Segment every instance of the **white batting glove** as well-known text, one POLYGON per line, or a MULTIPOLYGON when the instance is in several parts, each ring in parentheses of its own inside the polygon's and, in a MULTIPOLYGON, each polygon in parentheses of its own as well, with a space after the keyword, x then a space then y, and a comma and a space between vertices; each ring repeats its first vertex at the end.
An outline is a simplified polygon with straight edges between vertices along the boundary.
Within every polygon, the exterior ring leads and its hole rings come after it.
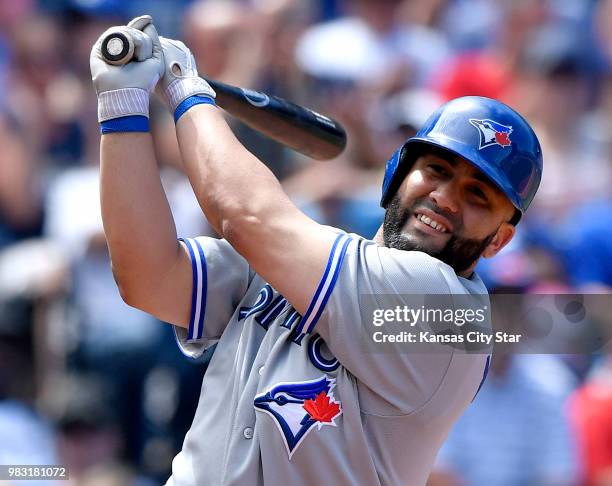
POLYGON ((164 60, 164 72, 160 84, 165 99, 176 120, 193 105, 205 103, 214 104, 216 93, 206 81, 199 77, 194 57, 188 47, 181 41, 160 37, 164 60))
MULTIPOLYGON (((127 26, 113 27, 107 30, 95 43, 90 54, 90 66, 93 84, 98 96, 98 121, 102 123, 119 118, 139 116, 148 118, 149 112, 149 97, 151 92, 164 72, 163 55, 159 38, 150 16, 146 15, 133 19, 127 26), (101 45, 107 34, 118 30, 131 37, 134 41, 134 59, 123 66, 116 66, 108 64, 103 57, 101 51, 101 45)), ((146 130, 117 130, 120 131, 148 131, 148 122, 146 130)))

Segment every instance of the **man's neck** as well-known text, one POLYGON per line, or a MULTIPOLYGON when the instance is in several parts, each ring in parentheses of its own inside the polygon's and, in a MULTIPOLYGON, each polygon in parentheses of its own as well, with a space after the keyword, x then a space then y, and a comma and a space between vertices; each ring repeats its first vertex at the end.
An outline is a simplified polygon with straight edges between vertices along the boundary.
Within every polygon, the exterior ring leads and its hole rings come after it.
POLYGON ((383 233, 383 226, 381 225, 378 230, 374 237, 373 236, 373 241, 379 245, 380 246, 385 246, 384 242, 383 233))

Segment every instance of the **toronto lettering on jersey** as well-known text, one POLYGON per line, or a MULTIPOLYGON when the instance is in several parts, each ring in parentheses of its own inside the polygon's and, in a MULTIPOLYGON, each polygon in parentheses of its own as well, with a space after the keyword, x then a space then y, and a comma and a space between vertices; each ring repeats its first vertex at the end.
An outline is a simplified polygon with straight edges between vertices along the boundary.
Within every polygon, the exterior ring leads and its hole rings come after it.
MULTIPOLYGON (((277 292, 267 283, 260 291, 253 305, 239 308, 239 321, 252 316, 254 321, 267 331, 270 325, 288 308, 289 310, 279 326, 291 331, 294 334, 302 317, 281 294, 277 292)), ((314 334, 308 338, 307 344, 308 354, 310 360, 315 367, 325 372, 334 372, 340 365, 339 361, 328 352, 324 352, 324 342, 318 334, 314 334)), ((292 343, 301 346, 303 335, 293 336, 292 343)))

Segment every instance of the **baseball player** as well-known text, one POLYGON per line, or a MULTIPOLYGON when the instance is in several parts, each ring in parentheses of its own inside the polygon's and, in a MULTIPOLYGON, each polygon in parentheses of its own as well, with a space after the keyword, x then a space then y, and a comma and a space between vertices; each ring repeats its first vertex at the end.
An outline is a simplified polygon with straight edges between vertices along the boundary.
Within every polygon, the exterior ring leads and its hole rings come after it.
POLYGON ((180 42, 159 38, 149 17, 139 17, 123 28, 135 39, 135 60, 124 66, 110 66, 102 59, 99 39, 91 53, 92 80, 97 93, 101 131, 101 192, 103 219, 116 279, 124 301, 174 325, 178 344, 186 355, 197 358, 212 343, 219 343, 203 380, 199 405, 182 449, 174 460, 169 485, 267 484, 424 485, 435 456, 453 423, 476 395, 488 363, 486 354, 472 354, 452 348, 447 353, 367 353, 360 344, 365 321, 359 309, 362 295, 386 295, 391 305, 401 304, 407 294, 486 295, 486 288, 473 270, 479 257, 492 257, 512 239, 517 223, 535 195, 542 173, 541 151, 535 133, 521 116, 498 101, 476 97, 459 98, 444 105, 428 119, 424 127, 398 150, 387 164, 381 202, 386 211, 384 222, 373 241, 315 223, 293 205, 269 170, 236 140, 214 103, 215 93, 199 76, 189 49, 180 42), (173 219, 161 185, 148 124, 148 97, 156 84, 174 115, 183 164, 205 216, 223 239, 203 237, 177 240, 173 219))

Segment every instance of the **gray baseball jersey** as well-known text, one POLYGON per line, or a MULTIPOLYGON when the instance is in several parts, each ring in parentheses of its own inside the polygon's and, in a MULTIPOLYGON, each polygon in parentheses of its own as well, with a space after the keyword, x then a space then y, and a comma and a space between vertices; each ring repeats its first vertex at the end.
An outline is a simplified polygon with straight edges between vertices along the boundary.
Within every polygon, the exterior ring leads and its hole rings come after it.
MULTIPOLYGON (((483 378, 487 356, 456 351, 445 353, 365 353, 360 343, 361 316, 359 299, 362 294, 393 294, 401 302, 401 294, 487 294, 484 285, 475 274, 471 279, 459 278, 449 266, 421 252, 409 252, 386 248, 355 235, 339 234, 334 244, 324 274, 306 313, 301 317, 285 298, 263 280, 226 241, 203 237, 184 240, 192 258, 193 288, 190 328, 175 327, 176 338, 184 354, 195 358, 216 341, 218 345, 204 377, 198 407, 180 453, 174 459, 168 486, 312 484, 415 485, 424 484, 436 455, 454 421, 473 399, 483 378)), ((295 275, 295 286, 300 285, 299 275, 295 275)))

